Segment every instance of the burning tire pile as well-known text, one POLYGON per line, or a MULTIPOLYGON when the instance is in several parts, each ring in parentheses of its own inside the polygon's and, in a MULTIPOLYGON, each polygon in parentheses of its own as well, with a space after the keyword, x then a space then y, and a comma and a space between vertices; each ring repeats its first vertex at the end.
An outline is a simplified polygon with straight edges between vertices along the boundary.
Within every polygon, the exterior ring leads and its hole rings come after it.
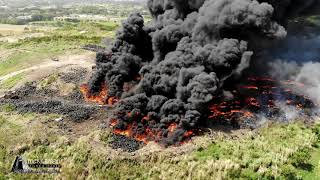
MULTIPOLYGON (((9 104, 15 108, 18 112, 23 113, 32 112, 36 113, 51 114, 58 114, 66 116, 69 119, 73 121, 80 122, 89 118, 93 116, 98 113, 101 108, 96 105, 89 105, 84 103, 83 98, 80 92, 76 91, 66 97, 59 94, 58 90, 47 88, 42 88, 42 89, 38 87, 38 82, 32 82, 26 84, 22 87, 12 92, 7 93, 3 98, 0 98, 0 105, 4 105, 9 104)), ((82 69, 80 70, 75 69, 73 73, 64 74, 64 73, 59 74, 60 78, 64 83, 68 83, 79 84, 83 77, 87 72, 82 69)))
MULTIPOLYGON (((289 121, 296 118, 304 118, 311 119, 318 114, 318 106, 315 100, 304 93, 310 87, 295 81, 265 77, 271 69, 258 62, 257 54, 262 54, 262 50, 272 46, 272 43, 285 39, 288 33, 286 29, 290 19, 302 15, 309 15, 319 13, 320 2, 316 0, 290 0, 284 1, 262 0, 148 0, 148 6, 153 19, 150 23, 145 24, 144 19, 139 13, 133 13, 123 23, 111 47, 107 50, 96 54, 96 68, 87 84, 81 85, 79 90, 66 97, 59 96, 55 90, 38 90, 36 82, 30 83, 0 99, 0 105, 11 103, 19 112, 53 113, 62 114, 75 121, 80 121, 96 117, 101 113, 108 114, 108 125, 114 133, 110 147, 123 149, 131 152, 136 150, 143 144, 153 141, 165 146, 183 144, 204 128, 209 128, 218 124, 240 128, 257 128, 263 119, 274 119, 278 121, 289 121), (84 100, 94 103, 88 105, 84 100), (112 116, 109 115, 112 108, 112 116)), ((66 83, 79 84, 83 78, 79 75, 84 73, 76 71, 72 74, 63 74, 59 77, 66 83)))
POLYGON ((232 91, 234 96, 231 100, 226 100, 222 97, 219 101, 219 97, 210 107, 210 114, 208 118, 217 123, 222 123, 244 128, 256 128, 260 122, 257 122, 263 118, 274 119, 285 122, 298 119, 299 118, 312 120, 312 118, 318 115, 317 113, 318 105, 313 102, 311 98, 292 90, 305 85, 291 81, 277 81, 271 78, 259 77, 252 77, 244 81, 245 85, 240 85, 232 91))
POLYGON ((123 22, 122 27, 118 32, 110 51, 97 53, 96 64, 97 68, 87 85, 83 85, 81 90, 87 100, 102 104, 114 105, 115 109, 109 122, 115 134, 126 136, 145 143, 152 141, 165 145, 178 145, 183 143, 209 122, 228 123, 238 127, 249 125, 255 127, 258 115, 262 114, 269 118, 281 116, 279 104, 283 104, 299 109, 303 114, 310 115, 305 109, 312 111, 316 106, 311 100, 302 94, 295 93, 293 86, 286 88, 280 80, 254 79, 246 81, 249 77, 244 77, 243 72, 248 71, 255 60, 255 54, 272 42, 283 39, 287 36, 286 27, 289 19, 306 14, 314 14, 319 12, 319 0, 293 0, 283 1, 261 0, 148 0, 148 7, 153 18, 152 22, 145 24, 142 16, 136 12, 123 22))

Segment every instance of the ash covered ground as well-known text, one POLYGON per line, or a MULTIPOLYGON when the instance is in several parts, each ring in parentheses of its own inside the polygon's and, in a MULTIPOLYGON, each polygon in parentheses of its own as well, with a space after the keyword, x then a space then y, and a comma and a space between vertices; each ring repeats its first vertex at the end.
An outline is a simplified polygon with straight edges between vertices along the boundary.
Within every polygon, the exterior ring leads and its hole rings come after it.
MULTIPOLYGON (((72 123, 79 123, 80 127, 82 122, 91 122, 97 126, 93 129, 109 129, 107 121, 113 108, 108 106, 99 105, 85 101, 83 96, 79 89, 80 85, 86 81, 90 72, 87 68, 77 67, 73 67, 66 71, 56 72, 36 81, 28 82, 22 86, 14 90, 8 92, 0 98, 0 106, 8 106, 16 111, 20 114, 31 113, 37 113, 46 115, 53 114, 60 116, 60 118, 55 119, 58 123, 60 128, 66 131, 72 131, 74 124, 72 123)), ((128 137, 114 134, 110 139, 110 147, 130 152, 134 152, 142 147, 143 143, 140 142, 128 137)))
MULTIPOLYGON (((41 83, 40 85, 39 82, 29 82, 12 92, 8 92, 4 97, 0 99, 0 104, 10 104, 14 106, 19 112, 24 113, 31 112, 53 114, 59 114, 64 115, 71 120, 75 121, 79 121, 88 119, 98 112, 99 107, 91 105, 85 105, 80 93, 75 88, 71 93, 67 95, 61 95, 59 89, 51 88, 49 84, 45 87, 41 87, 41 83)), ((86 70, 82 69, 74 69, 74 72, 66 73, 60 73, 54 76, 49 77, 45 78, 43 83, 46 83, 47 79, 54 78, 60 79, 62 83, 79 84, 83 79, 87 72, 86 70)))

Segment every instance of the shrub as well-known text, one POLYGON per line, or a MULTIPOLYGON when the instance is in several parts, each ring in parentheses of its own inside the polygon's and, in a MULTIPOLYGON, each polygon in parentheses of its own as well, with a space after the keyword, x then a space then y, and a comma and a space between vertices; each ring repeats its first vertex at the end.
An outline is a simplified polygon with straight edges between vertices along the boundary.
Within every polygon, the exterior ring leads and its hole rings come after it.
POLYGON ((301 179, 302 178, 298 176, 298 173, 296 169, 291 165, 284 165, 282 168, 282 176, 284 179, 288 179, 293 180, 301 179))
POLYGON ((308 148, 303 148, 295 153, 291 156, 290 157, 290 161, 293 166, 297 168, 300 168, 306 170, 311 171, 313 167, 312 166, 309 162, 309 161, 311 157, 310 153, 310 149, 308 148))

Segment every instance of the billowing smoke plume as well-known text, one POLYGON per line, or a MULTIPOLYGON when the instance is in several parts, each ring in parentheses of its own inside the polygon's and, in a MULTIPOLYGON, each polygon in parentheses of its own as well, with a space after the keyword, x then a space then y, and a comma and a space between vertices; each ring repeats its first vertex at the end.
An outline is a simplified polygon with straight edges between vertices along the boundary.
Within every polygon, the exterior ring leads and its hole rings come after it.
POLYGON ((279 47, 276 47, 275 50, 271 50, 271 54, 273 54, 272 59, 275 59, 275 61, 270 61, 267 63, 272 71, 269 72, 273 78, 285 79, 289 79, 299 83, 304 84, 304 86, 295 90, 308 96, 312 99, 319 103, 320 103, 320 53, 319 49, 320 45, 320 32, 313 33, 311 30, 311 32, 300 34, 295 35, 286 39, 284 42, 279 44, 279 47))
POLYGON ((304 89, 304 92, 313 99, 314 99, 318 102, 316 103, 320 103, 320 70, 319 72, 320 67, 320 63, 319 62, 317 63, 311 62, 303 65, 295 80, 299 82, 303 83, 308 87, 304 89))
POLYGON ((108 96, 115 96, 121 100, 117 103, 114 117, 117 121, 116 129, 124 129, 134 124, 136 133, 142 133, 147 128, 154 132, 161 132, 160 135, 166 143, 172 144, 181 140, 187 131, 194 128, 205 120, 208 104, 213 101, 215 97, 223 94, 223 87, 226 80, 233 77, 241 75, 242 71, 249 67, 251 59, 257 44, 267 41, 281 39, 287 36, 286 27, 287 19, 302 13, 310 13, 311 6, 314 10, 319 1, 314 0, 172 0, 148 0, 148 6, 153 18, 152 22, 145 26, 143 17, 137 13, 132 14, 123 24, 117 35, 110 52, 97 53, 97 70, 90 80, 90 89, 93 94, 97 92, 103 84, 108 86, 108 96), (124 85, 129 82, 136 82, 136 86, 129 91, 124 90, 124 85), (173 124, 178 125, 171 134, 168 127, 173 124))

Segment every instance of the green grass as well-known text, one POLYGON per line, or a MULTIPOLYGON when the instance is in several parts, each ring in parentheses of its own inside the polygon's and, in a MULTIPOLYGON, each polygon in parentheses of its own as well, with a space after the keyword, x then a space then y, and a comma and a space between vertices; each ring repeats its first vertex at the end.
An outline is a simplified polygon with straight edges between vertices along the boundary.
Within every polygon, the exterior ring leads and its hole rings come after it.
POLYGON ((0 179, 6 179, 6 174, 10 173, 11 165, 15 155, 17 155, 18 151, 14 152, 15 148, 16 146, 17 148, 20 144, 23 144, 24 138, 22 139, 20 135, 23 131, 23 125, 11 121, 15 119, 14 118, 10 118, 6 116, 0 115, 0 145, 1 143, 0 150, 0 157, 1 161, 0 162, 0 179), (11 149, 11 150, 13 155, 11 155, 9 149, 11 149))
POLYGON ((299 169, 298 174, 303 177, 303 179, 308 180, 316 180, 320 179, 320 149, 313 149, 313 150, 310 154, 310 163, 312 166, 314 168, 310 171, 304 170, 300 170, 299 169))
MULTIPOLYGON (((37 37, 27 38, 14 43, 0 42, 0 47, 2 51, 9 50, 15 52, 1 60, 0 65, 0 76, 29 67, 42 62, 46 59, 56 56, 61 55, 67 52, 71 52, 75 54, 79 53, 82 46, 86 44, 100 44, 102 39, 106 37, 114 37, 115 31, 119 26, 117 23, 111 22, 82 22, 78 23, 62 23, 59 28, 44 30, 43 28, 38 31, 45 34, 45 37, 37 37)), ((53 26, 57 24, 57 22, 45 22, 53 26)))
POLYGON ((29 177, 33 179, 40 176, 32 175, 22 175, 14 174, 10 173, 12 164, 16 156, 24 154, 25 152, 48 144, 55 141, 58 137, 57 134, 52 134, 52 131, 48 132, 41 122, 51 120, 55 115, 42 116, 30 113, 24 114, 17 114, 11 110, 15 110, 9 106, 11 105, 6 105, 1 108, 3 112, 0 112, 0 179, 24 179, 29 177))
POLYGON ((7 103, 9 104, 5 104, 1 106, 0 107, 0 111, 6 112, 9 113, 7 112, 12 112, 16 110, 15 106, 13 104, 7 103))
POLYGON ((79 53, 81 45, 88 43, 92 43, 99 42, 100 38, 90 39, 89 40, 84 37, 71 37, 65 38, 62 36, 53 36, 51 37, 42 37, 34 38, 26 40, 23 40, 17 43, 9 44, 4 43, 0 44, 0 48, 5 50, 6 49, 15 50, 15 53, 13 53, 8 57, 0 62, 0 76, 1 76, 26 68, 30 67, 36 64, 38 64, 51 57, 57 56, 68 52, 73 54, 79 53))
POLYGON ((16 52, 11 55, 0 63, 0 76, 2 76, 22 69, 27 68, 44 61, 47 58, 64 53, 66 47, 67 49, 68 45, 61 43, 62 44, 58 46, 54 45, 59 43, 54 43, 46 44, 42 43, 42 48, 40 43, 36 46, 31 45, 27 46, 21 46, 18 48, 16 48, 16 52))
POLYGON ((22 73, 18 74, 12 77, 7 79, 0 83, 0 89, 10 89, 12 88, 18 83, 24 79, 24 75, 25 74, 22 73))
POLYGON ((104 37, 109 37, 108 35, 115 32, 118 27, 119 29, 120 24, 115 22, 109 21, 99 21, 95 22, 87 21, 81 21, 77 23, 68 22, 56 21, 46 21, 42 22, 36 22, 32 23, 33 25, 47 27, 52 27, 59 28, 54 31, 55 34, 67 36, 77 35, 82 34, 80 35, 85 35, 89 37, 93 36, 104 37))
MULTIPOLYGON (((62 172, 56 177, 63 179, 82 179, 86 178, 99 179, 180 179, 190 178, 195 179, 212 179, 216 178, 229 179, 239 178, 244 179, 317 179, 319 175, 320 150, 318 144, 320 143, 319 139, 320 125, 307 126, 302 123, 282 124, 274 124, 254 132, 250 132, 236 139, 230 139, 220 136, 211 143, 199 144, 197 149, 190 153, 171 154, 165 149, 133 158, 125 155, 117 154, 107 146, 110 136, 110 131, 94 129, 87 135, 77 137, 71 141, 67 134, 63 134, 52 124, 48 124, 48 120, 57 117, 32 114, 22 115, 16 114, 10 106, 8 111, 0 113, 0 155, 0 178, 39 178, 35 175, 17 175, 9 172, 10 167, 16 155, 20 154, 29 159, 56 159, 62 161, 62 172)), ((42 177, 52 179, 55 175, 47 175, 42 177)), ((211 139, 204 137, 205 142, 211 139)))
POLYGON ((296 123, 287 125, 273 125, 269 127, 261 129, 258 134, 250 133, 242 138, 234 140, 227 140, 224 138, 219 139, 207 147, 201 148, 191 155, 185 157, 180 160, 167 163, 162 163, 155 168, 154 175, 162 177, 170 177, 175 174, 177 179, 181 179, 185 176, 197 179, 216 178, 228 178, 232 179, 236 178, 249 179, 272 179, 276 178, 283 179, 303 179, 308 177, 314 177, 314 172, 316 167, 312 161, 316 155, 312 154, 320 150, 312 147, 319 142, 319 138, 315 132, 301 123, 296 123))
POLYGON ((317 135, 318 139, 318 141, 314 146, 310 152, 309 155, 309 162, 312 166, 313 167, 311 171, 304 170, 300 170, 298 173, 304 178, 302 179, 311 180, 315 180, 320 179, 320 125, 318 125, 313 128, 313 132, 317 135))
MULTIPOLYGON (((14 106, 7 104, 0 107, 0 179, 51 179, 55 178, 64 179, 83 179, 87 178, 96 179, 189 179, 291 179, 320 179, 320 125, 308 125, 298 122, 287 124, 271 124, 254 132, 250 131, 234 139, 223 136, 212 138, 208 136, 200 137, 205 143, 194 142, 196 149, 182 153, 173 154, 167 152, 175 148, 164 149, 157 151, 150 150, 150 153, 136 157, 116 152, 107 145, 110 140, 110 131, 106 130, 93 129, 86 135, 72 136, 62 131, 52 120, 60 116, 54 115, 22 114, 17 113, 14 106), (31 159, 56 159, 62 161, 62 172, 56 177, 52 175, 18 175, 10 172, 13 161, 18 154, 31 159)), ((5 49, 16 49, 16 52, 0 62, 0 76, 22 69, 41 62, 45 58, 58 55, 70 51, 79 52, 80 45, 88 43, 99 43, 102 37, 114 35, 114 30, 119 25, 112 23, 101 22, 89 25, 84 23, 73 24, 67 23, 53 32, 48 33, 46 37, 41 37, 23 40, 17 43, 1 43, 0 48, 5 49), (85 32, 80 34, 80 30, 85 32)), ((1 86, 12 87, 24 77, 20 74, 5 81, 1 86)), ((42 87, 46 87, 56 80, 56 76, 54 75, 39 83, 42 87)))
MULTIPOLYGON (((195 179, 218 178, 269 179, 277 178, 284 179, 315 179, 319 173, 320 148, 318 149, 320 126, 308 127, 302 123, 284 124, 274 124, 261 129, 257 133, 251 132, 237 139, 227 139, 223 137, 218 138, 208 145, 201 145, 194 152, 172 156, 157 152, 145 157, 133 158, 112 154, 112 150, 106 145, 110 137, 110 132, 94 129, 85 136, 78 137, 73 141, 66 135, 61 134, 52 124, 42 123, 57 117, 32 114, 17 114, 10 105, 6 105, 1 108, 3 112, 0 115, 0 161, 0 178, 35 178, 35 175, 18 175, 10 173, 10 167, 16 155, 22 154, 29 159, 57 159, 62 161, 62 172, 57 177, 68 179, 81 179, 87 177, 95 179, 158 179, 174 177, 178 179, 191 178, 195 179)), ((54 178, 53 174, 45 177, 54 178)))
POLYGON ((50 77, 45 78, 38 83, 38 87, 41 89, 47 88, 49 86, 53 83, 57 81, 58 77, 58 74, 53 74, 49 76, 50 77))

